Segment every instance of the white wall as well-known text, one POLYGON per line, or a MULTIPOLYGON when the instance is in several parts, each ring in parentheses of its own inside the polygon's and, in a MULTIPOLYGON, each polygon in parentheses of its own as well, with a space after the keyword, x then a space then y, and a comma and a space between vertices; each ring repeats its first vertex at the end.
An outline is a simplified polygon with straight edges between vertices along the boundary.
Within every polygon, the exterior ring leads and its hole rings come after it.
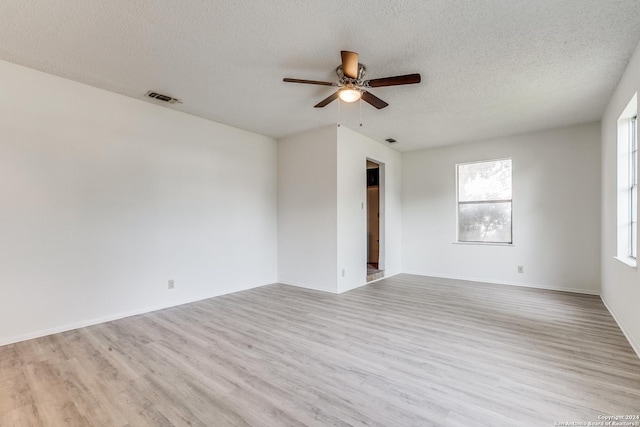
POLYGON ((410 273, 536 287, 559 289, 598 294, 600 289, 599 251, 600 243, 600 124, 587 124, 465 144, 405 153, 402 158, 403 210, 403 272, 410 273), (513 158, 513 246, 456 244, 456 194, 455 163, 507 158, 513 158), (519 265, 524 266, 524 274, 516 273, 519 265))
POLYGON ((5 62, 0 62, 0 272, 0 345, 97 322, 267 284, 277 280, 276 237, 276 143, 272 139, 208 121, 5 62), (175 279, 175 290, 167 290, 167 279, 175 279))
POLYGON ((337 133, 335 124, 278 140, 278 189, 277 193, 278 221, 278 281, 287 284, 337 293, 337 142, 337 133))
POLYGON ((602 287, 601 296, 616 319, 637 353, 640 355, 640 312, 638 308, 640 301, 640 275, 637 268, 633 268, 615 259, 616 251, 616 188, 617 174, 616 170, 617 136, 617 122, 618 118, 634 94, 640 91, 640 45, 639 43, 606 109, 602 119, 602 250, 602 287))
POLYGON ((342 125, 338 130, 338 192, 337 196, 338 204, 338 291, 342 292, 366 284, 367 263, 366 180, 366 160, 369 159, 381 164, 381 202, 381 229, 384 228, 381 238, 381 256, 384 260, 385 277, 401 273, 401 154, 342 125), (341 270, 345 271, 344 278, 341 270))
POLYGON ((382 184, 385 188, 383 204, 386 218, 380 218, 385 222, 386 254, 386 277, 399 273, 401 266, 401 240, 400 175, 401 157, 399 153, 371 139, 342 126, 331 125, 278 140, 278 282, 314 289, 338 293, 366 284, 367 247, 366 228, 366 159, 371 159, 383 164, 385 180, 382 184))

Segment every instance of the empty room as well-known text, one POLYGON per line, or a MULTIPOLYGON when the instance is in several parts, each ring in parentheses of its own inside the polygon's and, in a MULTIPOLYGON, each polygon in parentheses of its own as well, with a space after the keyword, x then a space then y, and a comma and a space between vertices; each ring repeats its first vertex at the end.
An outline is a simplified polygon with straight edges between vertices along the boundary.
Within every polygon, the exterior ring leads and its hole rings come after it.
POLYGON ((637 117, 640 82, 640 4, 638 0, 382 1, 111 1, 105 2, 4 0, 0 10, 0 426, 640 426, 640 276, 637 265, 637 117))

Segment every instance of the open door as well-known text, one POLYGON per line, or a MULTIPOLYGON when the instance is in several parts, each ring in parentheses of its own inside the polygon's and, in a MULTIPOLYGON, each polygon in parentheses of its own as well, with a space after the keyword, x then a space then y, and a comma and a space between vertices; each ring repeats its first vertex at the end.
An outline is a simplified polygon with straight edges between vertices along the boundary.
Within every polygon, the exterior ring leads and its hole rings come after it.
POLYGON ((367 282, 384 277, 384 272, 381 266, 380 257, 381 252, 380 247, 381 238, 380 213, 381 188, 380 183, 380 164, 367 159, 367 282))

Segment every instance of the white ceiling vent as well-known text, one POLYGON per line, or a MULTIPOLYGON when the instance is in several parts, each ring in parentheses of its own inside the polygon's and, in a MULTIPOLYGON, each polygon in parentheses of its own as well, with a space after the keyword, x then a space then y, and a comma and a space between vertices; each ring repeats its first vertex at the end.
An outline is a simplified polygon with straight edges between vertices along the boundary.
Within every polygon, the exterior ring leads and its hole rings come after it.
POLYGON ((182 104, 182 100, 166 95, 153 91, 150 90, 144 95, 164 102, 166 102, 172 104, 177 104, 175 103, 182 104))

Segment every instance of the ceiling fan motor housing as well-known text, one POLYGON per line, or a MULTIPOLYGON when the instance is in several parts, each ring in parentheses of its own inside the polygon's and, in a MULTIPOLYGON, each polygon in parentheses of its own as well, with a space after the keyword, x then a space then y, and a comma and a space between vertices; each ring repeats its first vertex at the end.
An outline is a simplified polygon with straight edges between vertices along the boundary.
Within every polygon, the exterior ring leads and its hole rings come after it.
POLYGON ((343 66, 339 65, 336 69, 336 73, 339 78, 339 84, 346 85, 350 83, 359 86, 365 86, 364 76, 366 73, 366 67, 359 63, 358 66, 358 77, 355 79, 345 76, 343 70, 343 66))

